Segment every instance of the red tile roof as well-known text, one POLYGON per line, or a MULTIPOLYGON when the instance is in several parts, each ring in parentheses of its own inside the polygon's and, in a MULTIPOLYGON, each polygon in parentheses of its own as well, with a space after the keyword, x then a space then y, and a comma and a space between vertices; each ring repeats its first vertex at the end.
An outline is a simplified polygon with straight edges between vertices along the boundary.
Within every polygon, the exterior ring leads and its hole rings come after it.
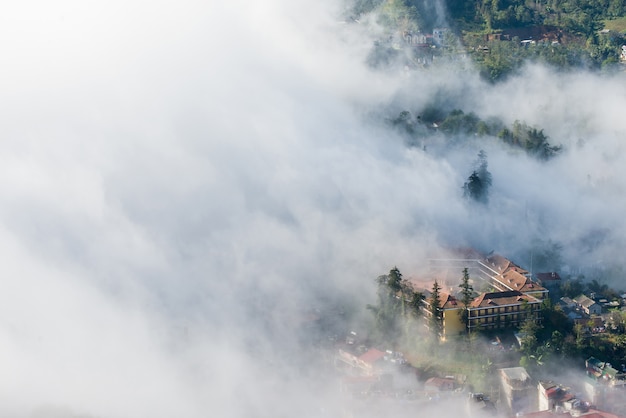
POLYGON ((381 359, 385 356, 385 353, 381 351, 374 348, 372 348, 360 356, 359 355, 359 360, 360 360, 366 363, 372 364, 381 359))
POLYGON ((539 292, 547 290, 531 280, 522 274, 518 271, 514 269, 510 269, 501 275, 501 282, 505 285, 510 287, 514 290, 517 290, 524 293, 527 292, 539 292))
MULTIPOLYGON (((554 411, 546 410, 544 411, 540 411, 528 413, 523 414, 524 418, 568 418, 572 416, 569 412, 559 413, 554 411)), ((588 418, 625 418, 622 416, 603 411, 591 409, 587 413, 582 413, 578 416, 588 418)))
POLYGON ((476 298, 470 305, 471 308, 488 307, 494 306, 513 305, 518 304, 524 300, 530 303, 539 302, 539 300, 531 296, 522 293, 518 291, 506 291, 504 292, 499 292, 485 293, 476 298))

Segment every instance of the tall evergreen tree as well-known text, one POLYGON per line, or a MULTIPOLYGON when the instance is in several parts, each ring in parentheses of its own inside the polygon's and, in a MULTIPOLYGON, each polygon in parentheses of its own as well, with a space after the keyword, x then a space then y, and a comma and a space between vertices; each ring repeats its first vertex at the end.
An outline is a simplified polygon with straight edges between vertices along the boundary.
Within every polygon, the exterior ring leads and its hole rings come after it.
POLYGON ((405 280, 403 280, 402 275, 398 268, 395 267, 390 270, 389 274, 379 276, 376 280, 378 284, 378 305, 367 305, 367 307, 375 316, 377 330, 382 338, 387 341, 393 342, 402 334, 401 323, 400 319, 405 319, 406 314, 405 309, 405 300, 407 297, 408 287, 405 280))
POLYGON ((491 174, 488 170, 487 155, 482 149, 478 154, 477 160, 475 162, 476 167, 468 178, 463 187, 465 197, 484 204, 488 203, 490 189, 492 182, 492 178, 491 174))
POLYGON ((461 321, 467 329, 469 322, 469 313, 468 308, 471 303, 473 299, 473 288, 469 281, 470 280, 469 275, 468 268, 463 268, 463 275, 461 283, 459 286, 461 289, 463 308, 460 312, 461 321))
POLYGON ((430 306, 431 314, 429 324, 432 332, 437 341, 441 337, 443 329, 443 312, 440 306, 441 302, 441 297, 440 293, 441 287, 435 279, 428 302, 430 306))
POLYGON ((422 292, 412 291, 410 300, 409 305, 409 312, 414 318, 418 318, 422 316, 422 305, 425 298, 424 294, 422 292))

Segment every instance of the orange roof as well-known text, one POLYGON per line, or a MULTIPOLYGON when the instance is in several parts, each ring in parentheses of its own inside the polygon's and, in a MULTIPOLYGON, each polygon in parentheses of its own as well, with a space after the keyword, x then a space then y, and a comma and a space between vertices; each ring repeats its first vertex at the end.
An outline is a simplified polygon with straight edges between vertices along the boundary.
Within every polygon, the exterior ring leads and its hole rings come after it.
MULTIPOLYGON (((563 418, 571 417, 571 414, 568 412, 562 413, 558 413, 554 411, 547 410, 541 411, 526 413, 524 415, 525 418, 529 417, 532 418, 552 418, 556 417, 563 418)), ((625 418, 622 416, 603 411, 591 409, 589 411, 580 415, 581 417, 590 418, 625 418)))
POLYGON ((381 351, 374 348, 372 348, 360 356, 359 355, 359 360, 363 361, 363 362, 372 364, 379 360, 385 356, 385 353, 381 351))
MULTIPOLYGON (((452 295, 448 293, 440 291, 440 296, 439 298, 440 302, 439 307, 443 309, 456 309, 461 307, 460 302, 452 295)), ((425 297, 425 302, 429 304, 429 299, 432 292, 432 282, 426 282, 416 281, 410 278, 409 282, 411 286, 415 291, 419 291, 423 293, 425 297)))
POLYGON ((540 302, 535 298, 515 290, 511 291, 486 293, 485 293, 476 298, 470 305, 471 308, 488 307, 493 306, 512 305, 519 304, 524 301, 531 303, 536 302, 540 302))
POLYGON ((445 293, 441 293, 440 296, 440 308, 445 309, 456 309, 461 307, 461 305, 459 301, 453 296, 445 293))
POLYGON ((544 291, 545 289, 522 274, 518 270, 514 269, 510 269, 500 276, 500 280, 503 284, 510 287, 514 290, 517 290, 523 292, 537 292, 544 291))
POLYGON ((489 265, 495 270, 502 274, 509 270, 513 270, 518 272, 522 274, 527 274, 528 272, 522 268, 506 258, 502 256, 497 254, 493 254, 485 259, 485 264, 489 265))

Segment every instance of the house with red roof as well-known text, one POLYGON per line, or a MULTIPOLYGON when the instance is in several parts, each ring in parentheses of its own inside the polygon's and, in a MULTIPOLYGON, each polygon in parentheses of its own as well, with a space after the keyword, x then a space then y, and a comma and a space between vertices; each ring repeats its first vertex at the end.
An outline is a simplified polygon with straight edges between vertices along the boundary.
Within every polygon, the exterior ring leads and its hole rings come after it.
MULTIPOLYGON (((465 333, 465 326, 461 321, 460 312, 464 305, 454 296, 448 292, 440 291, 439 296, 439 308, 442 313, 442 320, 443 322, 441 339, 445 341, 447 338, 456 336, 465 333)), ((433 313, 433 308, 430 303, 432 291, 432 283, 426 282, 410 281, 411 286, 417 291, 421 292, 424 296, 423 305, 423 309, 424 315, 428 318, 432 317, 433 313)), ((428 320, 425 325, 428 326, 428 320)))
POLYGON ((363 375, 370 376, 379 374, 383 369, 386 353, 375 348, 371 348, 366 351, 361 353, 357 352, 352 352, 347 349, 340 349, 338 355, 337 359, 350 366, 361 374, 363 375))
POLYGON ((531 279, 531 274, 526 270, 517 265, 511 261, 497 254, 493 254, 484 259, 478 261, 478 275, 484 280, 494 286, 497 290, 504 291, 515 290, 532 296, 539 299, 545 299, 548 295, 547 289, 531 279))

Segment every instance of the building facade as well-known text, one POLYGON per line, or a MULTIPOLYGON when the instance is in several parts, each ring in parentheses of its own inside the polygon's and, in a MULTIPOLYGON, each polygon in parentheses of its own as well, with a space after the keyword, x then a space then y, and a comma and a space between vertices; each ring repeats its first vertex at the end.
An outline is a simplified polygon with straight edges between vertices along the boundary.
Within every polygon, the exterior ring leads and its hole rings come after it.
POLYGON ((526 370, 522 367, 507 368, 499 369, 501 388, 500 401, 512 415, 526 412, 534 411, 537 404, 536 397, 536 388, 526 370))
POLYGON ((520 326, 523 322, 529 319, 534 319, 537 323, 541 323, 541 300, 517 291, 505 291, 501 292, 484 293, 474 300, 468 309, 468 327, 470 331, 475 330, 483 330, 504 328, 520 326))

